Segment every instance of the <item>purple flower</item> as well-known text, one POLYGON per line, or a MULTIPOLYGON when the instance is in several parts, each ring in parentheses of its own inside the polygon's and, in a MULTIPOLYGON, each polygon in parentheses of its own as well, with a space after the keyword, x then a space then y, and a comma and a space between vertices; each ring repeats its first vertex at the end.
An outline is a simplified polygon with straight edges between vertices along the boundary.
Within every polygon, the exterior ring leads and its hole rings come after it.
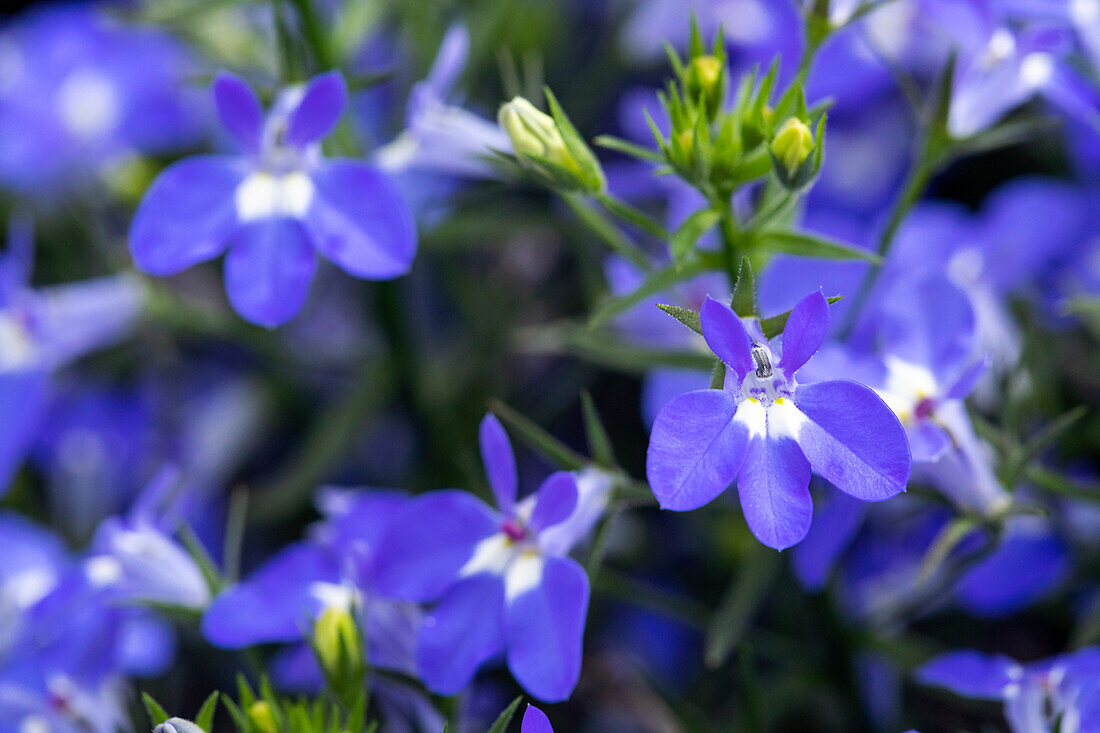
POLYGON ((334 605, 358 613, 363 631, 367 657, 372 666, 414 675, 413 645, 420 616, 418 608, 379 597, 375 585, 378 541, 390 522, 409 505, 409 498, 397 492, 380 490, 347 490, 328 488, 320 494, 318 505, 326 520, 313 527, 310 539, 290 544, 256 569, 247 579, 221 592, 206 611, 202 624, 204 636, 219 648, 241 648, 266 643, 278 642, 291 644, 276 660, 276 680, 300 688, 308 681, 320 681, 320 672, 303 639, 303 629, 334 605))
POLYGON ((54 372, 85 353, 107 345, 122 337, 136 320, 142 306, 143 294, 140 284, 129 276, 117 276, 32 290, 29 285, 33 259, 33 239, 30 228, 14 221, 11 228, 8 251, 0 255, 0 410, 5 416, 4 432, 0 437, 0 495, 5 491, 13 474, 32 445, 49 400, 50 378, 54 372))
POLYGON ((0 156, 0 182, 34 194, 69 187, 75 181, 82 182, 136 153, 156 153, 177 150, 198 140, 202 132, 201 117, 191 95, 182 84, 185 75, 195 72, 184 48, 165 33, 123 26, 91 3, 55 4, 23 15, 0 34, 0 156))
POLYGON ((1004 702, 1005 717, 1014 733, 1045 733, 1058 730, 1093 730, 1100 722, 1100 649, 1090 647, 1071 653, 1024 665, 1002 655, 991 655, 972 650, 953 651, 939 656, 916 671, 917 678, 925 684, 945 688, 963 697, 1004 702))
POLYGON ((325 73, 300 86, 283 90, 266 116, 254 91, 239 76, 219 71, 212 88, 221 122, 242 147, 244 155, 212 155, 187 158, 166 169, 153 183, 137 211, 130 230, 130 249, 139 268, 153 275, 168 276, 227 252, 224 281, 231 304, 245 319, 271 328, 286 322, 299 312, 307 297, 320 253, 354 276, 371 280, 389 279, 407 273, 416 251, 416 228, 410 212, 388 177, 366 164, 349 159, 323 159, 319 144, 336 126, 346 106, 347 89, 338 72, 325 73))
POLYGON ((795 544, 805 536, 811 523, 812 503, 808 488, 812 469, 851 496, 867 501, 881 501, 904 491, 912 463, 903 428, 897 418, 873 391, 855 382, 842 380, 798 385, 794 375, 820 347, 828 326, 828 303, 818 291, 804 298, 791 312, 781 341, 771 345, 754 323, 752 336, 744 323, 727 306, 708 298, 701 312, 702 329, 709 346, 727 365, 725 389, 692 391, 671 401, 659 414, 653 428, 647 458, 647 474, 654 493, 663 508, 684 511, 709 503, 736 479, 745 519, 754 535, 767 546, 782 550, 795 544))
POLYGON ((494 178, 499 176, 499 169, 492 164, 492 150, 511 151, 511 141, 497 123, 448 101, 467 61, 470 41, 467 29, 461 25, 453 25, 446 33, 434 63, 427 77, 412 89, 406 114, 406 130, 391 143, 376 151, 375 160, 382 169, 392 172, 418 171, 476 178, 494 178))
POLYGON ((496 417, 488 415, 479 428, 482 456, 499 512, 467 493, 455 490, 430 493, 416 500, 389 528, 378 554, 380 592, 394 597, 437 603, 426 615, 420 629, 417 659, 420 676, 429 688, 441 694, 455 694, 466 686, 483 663, 504 652, 514 677, 532 696, 552 702, 567 698, 578 681, 589 586, 584 570, 564 553, 569 549, 558 542, 547 542, 548 531, 571 519, 578 502, 577 482, 570 472, 553 473, 532 496, 517 504, 517 469, 508 438, 496 417))

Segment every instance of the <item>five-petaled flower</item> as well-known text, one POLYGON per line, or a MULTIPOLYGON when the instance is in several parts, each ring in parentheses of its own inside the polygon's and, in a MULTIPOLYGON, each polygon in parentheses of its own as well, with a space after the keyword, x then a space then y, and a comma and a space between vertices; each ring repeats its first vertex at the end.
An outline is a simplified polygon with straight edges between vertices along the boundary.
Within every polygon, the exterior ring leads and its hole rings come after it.
POLYGON ((647 458, 647 473, 651 486, 663 509, 691 510, 710 502, 736 479, 743 512, 753 534, 766 545, 780 550, 800 542, 810 527, 813 506, 808 488, 812 469, 845 492, 861 500, 880 501, 904 491, 912 467, 905 432, 896 416, 872 390, 856 382, 840 380, 798 385, 794 375, 820 347, 828 326, 828 302, 818 291, 800 301, 789 316, 781 342, 769 343, 755 321, 747 325, 726 306, 708 297, 701 311, 702 332, 711 350, 727 365, 725 387, 684 393, 665 406, 654 423, 647 458))
POLYGON ((347 104, 347 89, 341 76, 335 72, 319 75, 304 85, 285 89, 265 116, 256 93, 240 77, 220 71, 213 83, 213 95, 221 121, 243 149, 244 155, 211 155, 188 158, 169 167, 153 184, 137 211, 130 232, 131 251, 139 268, 153 275, 172 275, 228 251, 225 264, 226 289, 232 305, 245 319, 273 328, 296 316, 306 299, 320 253, 352 275, 367 279, 388 279, 407 273, 416 252, 415 221, 388 176, 360 161, 322 158, 320 143, 336 126, 347 104))
POLYGON ((569 520, 577 504, 578 488, 573 473, 559 471, 549 476, 534 495, 517 503, 517 468, 508 438, 496 417, 488 415, 479 429, 482 455, 499 512, 463 491, 438 491, 423 496, 391 524, 378 552, 378 590, 384 594, 415 601, 439 601, 426 615, 420 628, 417 661, 421 678, 430 689, 441 694, 456 694, 468 684, 480 665, 504 651, 514 677, 532 696, 552 702, 567 699, 579 677, 584 626, 589 597, 588 579, 580 565, 564 554, 568 549, 548 540, 543 531, 569 520))

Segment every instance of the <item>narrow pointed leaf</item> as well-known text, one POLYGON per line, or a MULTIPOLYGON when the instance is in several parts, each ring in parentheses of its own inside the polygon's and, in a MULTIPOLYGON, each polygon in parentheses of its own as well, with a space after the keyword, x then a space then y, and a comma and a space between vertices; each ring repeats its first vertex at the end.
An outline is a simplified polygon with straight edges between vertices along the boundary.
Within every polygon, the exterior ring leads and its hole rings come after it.
POLYGON ((504 733, 512 719, 523 698, 522 696, 517 696, 499 716, 487 732, 488 733, 504 733))
MULTIPOLYGON (((780 314, 759 320, 763 334, 770 339, 782 333, 785 327, 791 312, 789 310, 780 314)), ((832 296, 827 298, 828 303, 832 304, 837 302, 843 298, 843 296, 832 296)))
POLYGON ((152 722, 154 727, 163 723, 167 720, 169 716, 162 706, 151 696, 147 692, 142 692, 142 700, 145 708, 152 722))
POLYGON ((207 697, 195 718, 195 722, 198 727, 205 731, 211 731, 213 722, 214 715, 216 711, 219 695, 219 691, 214 691, 207 697))
POLYGON ((698 334, 702 335, 701 318, 699 313, 689 309, 667 304, 657 304, 657 307, 675 318, 683 324, 698 334))
POLYGON ((601 420, 591 395, 588 391, 582 391, 581 397, 585 428, 590 455, 601 465, 609 468, 615 466, 616 462, 610 438, 601 420))
POLYGON ((756 247, 765 251, 780 252, 797 256, 825 259, 861 260, 875 264, 881 264, 881 258, 874 253, 857 247, 806 232, 788 231, 763 231, 756 235, 756 247))
POLYGON ((529 419, 500 400, 492 399, 489 405, 490 410, 533 449, 566 470, 578 470, 588 463, 587 459, 566 446, 529 419))
POLYGON ((751 317, 757 314, 758 310, 755 287, 755 278, 749 258, 746 256, 741 258, 737 282, 731 300, 731 309, 740 317, 751 317))
POLYGON ((670 247, 673 258, 676 262, 682 262, 689 257, 695 249, 698 241, 705 233, 716 225, 722 216, 712 209, 706 208, 695 212, 684 221, 671 235, 670 247))

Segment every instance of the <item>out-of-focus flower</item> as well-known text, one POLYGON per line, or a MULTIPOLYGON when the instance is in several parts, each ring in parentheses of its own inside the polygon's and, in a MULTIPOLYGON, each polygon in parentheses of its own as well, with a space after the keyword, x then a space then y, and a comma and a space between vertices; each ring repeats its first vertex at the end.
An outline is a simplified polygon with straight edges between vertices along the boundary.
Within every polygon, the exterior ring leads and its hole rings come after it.
POLYGON ((408 208, 387 176, 361 161, 322 158, 319 142, 334 129, 345 109, 347 92, 342 76, 335 72, 321 74, 304 85, 283 90, 265 117, 258 97, 243 79, 222 71, 214 78, 213 91, 220 118, 246 154, 238 156, 217 155, 188 158, 166 169, 151 186, 136 213, 130 231, 130 248, 137 266, 151 274, 167 277, 228 251, 225 266, 226 289, 232 306, 246 319, 272 328, 296 316, 306 300, 320 253, 356 277, 376 280, 393 278, 408 272, 416 251, 416 227, 408 208))
POLYGON ((669 402, 654 423, 647 459, 647 477, 663 508, 684 511, 709 503, 736 479, 743 512, 753 534, 764 544, 780 550, 795 544, 805 536, 811 522, 812 504, 808 488, 812 469, 851 496, 868 501, 882 501, 904 490, 912 465, 903 427, 884 402, 867 387, 848 380, 798 385, 794 375, 820 347, 828 327, 828 303, 820 291, 806 297, 792 310, 781 341, 770 344, 753 321, 753 332, 726 306, 709 298, 701 311, 704 338, 728 369, 724 389, 691 391, 669 402))
POLYGON ((466 686, 483 663, 503 652, 514 677, 532 696, 549 701, 563 700, 572 692, 580 673, 582 640, 589 595, 588 579, 580 565, 564 554, 569 548, 544 545, 544 532, 569 520, 577 505, 577 481, 570 472, 553 473, 532 497, 516 503, 517 479, 515 460, 505 431, 492 414, 482 421, 480 432, 482 456, 499 511, 495 511, 471 495, 460 491, 440 491, 420 497, 389 527, 378 554, 380 592, 396 597, 419 601, 439 601, 426 615, 420 629, 417 654, 418 672, 429 688, 442 694, 453 694, 466 686))
POLYGON ((54 192, 88 180, 92 174, 104 173, 136 154, 174 151, 196 142, 204 127, 193 97, 183 86, 184 77, 193 71, 186 50, 166 34, 149 29, 129 28, 110 18, 94 4, 57 4, 25 14, 0 33, 0 183, 31 193, 54 192))
POLYGON ((1014 24, 999 4, 971 4, 970 23, 963 25, 957 22, 960 4, 944 0, 928 0, 925 10, 935 19, 941 19, 943 27, 961 46, 961 54, 956 68, 947 123, 949 132, 958 138, 973 135, 990 127, 1009 111, 1036 96, 1040 96, 1066 114, 1093 125, 1100 117, 1100 93, 1075 71, 1067 58, 1073 49, 1073 31, 1068 26, 1043 23, 1014 24))
POLYGON ((154 729, 153 733, 206 733, 203 729, 191 721, 183 719, 177 717, 173 717, 158 725, 154 729))
POLYGON ((1095 648, 1086 648, 1075 652, 1024 665, 1004 656, 987 654, 972 650, 952 651, 933 659, 918 670, 916 676, 924 684, 945 688, 961 696, 1003 702, 1005 716, 1013 733, 1036 733, 1060 730, 1091 730, 1100 720, 1100 652, 1095 648))
POLYGON ((448 102, 465 65, 469 51, 469 33, 463 25, 454 25, 447 31, 435 61, 426 79, 416 85, 411 92, 405 119, 406 129, 392 142, 374 152, 374 159, 381 168, 395 174, 407 171, 432 173, 475 178, 494 178, 499 176, 499 168, 491 162, 492 151, 506 151, 509 147, 509 138, 499 125, 457 104, 448 102))
MULTIPOLYGON (((313 528, 312 538, 291 544, 256 569, 247 579, 221 592, 205 612, 201 629, 208 640, 222 648, 242 648, 262 643, 280 642, 293 644, 285 654, 292 655, 312 670, 318 668, 308 655, 297 656, 297 650, 307 649, 302 632, 333 608, 356 614, 363 632, 366 658, 372 666, 414 675, 413 648, 419 613, 416 607, 379 597, 376 587, 376 568, 379 538, 396 515, 405 509, 410 500, 400 493, 378 490, 350 491, 326 489, 318 500, 326 520, 313 528)), ((303 669, 286 669, 291 675, 303 675, 303 669)))
POLYGON ((122 337, 135 322, 142 306, 143 292, 139 282, 125 275, 35 289, 29 287, 33 256, 33 238, 29 227, 13 222, 8 251, 0 256, 0 409, 6 417, 4 434, 0 438, 0 494, 6 490, 14 472, 31 446, 49 398, 50 377, 57 370, 86 353, 108 345, 122 337))

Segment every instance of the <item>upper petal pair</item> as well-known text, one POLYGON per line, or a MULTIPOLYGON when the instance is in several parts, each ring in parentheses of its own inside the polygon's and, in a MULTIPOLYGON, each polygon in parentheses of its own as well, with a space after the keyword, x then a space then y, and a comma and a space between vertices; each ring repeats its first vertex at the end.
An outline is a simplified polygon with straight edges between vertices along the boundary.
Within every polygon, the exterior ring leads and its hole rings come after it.
MULTIPOLYGON (((297 103, 288 115, 283 141, 299 149, 323 139, 335 128, 347 105, 347 88, 342 76, 334 71, 314 77, 306 84, 297 103)), ((259 154, 263 144, 265 117, 261 102, 252 87, 242 78, 230 72, 221 71, 214 77, 213 94, 216 108, 222 123, 248 154, 259 154)))

